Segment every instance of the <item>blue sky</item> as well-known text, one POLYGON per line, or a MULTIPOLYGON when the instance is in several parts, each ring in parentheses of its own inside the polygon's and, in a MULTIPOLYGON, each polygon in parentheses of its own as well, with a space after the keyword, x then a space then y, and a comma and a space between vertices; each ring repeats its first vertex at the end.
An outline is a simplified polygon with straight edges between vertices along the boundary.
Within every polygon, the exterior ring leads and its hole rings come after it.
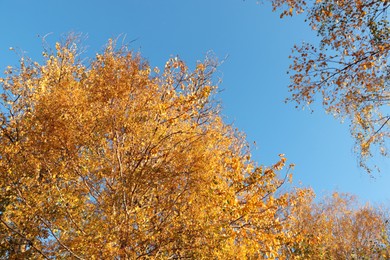
POLYGON ((167 59, 177 55, 190 65, 194 65, 197 60, 202 60, 208 52, 212 51, 223 63, 219 68, 218 74, 223 80, 219 87, 224 91, 217 97, 222 101, 223 113, 227 122, 233 122, 236 127, 245 132, 250 143, 256 142, 257 146, 253 151, 254 159, 260 164, 271 164, 277 161, 279 153, 284 153, 290 162, 295 163, 294 178, 297 185, 310 186, 320 195, 329 193, 334 190, 356 194, 363 201, 370 201, 374 203, 390 203, 390 164, 387 159, 377 159, 383 171, 372 178, 359 168, 353 149, 353 141, 349 134, 348 123, 342 124, 323 111, 319 105, 314 105, 315 113, 294 109, 294 104, 285 104, 284 100, 288 95, 289 78, 286 72, 290 61, 288 57, 294 44, 316 41, 316 35, 304 21, 304 17, 279 19, 279 13, 273 13, 270 4, 257 4, 255 0, 163 0, 113 0, 109 1, 95 0, 75 1, 45 0, 37 1, 5 0, 0 2, 0 71, 8 65, 17 65, 17 57, 8 47, 21 49, 34 59, 40 59, 41 47, 41 36, 51 34, 46 38, 50 42, 54 42, 68 32, 78 32, 88 36, 83 45, 88 47, 86 55, 92 56, 103 48, 108 38, 116 38, 121 35, 130 43, 130 48, 140 52, 153 66, 162 67, 167 59))

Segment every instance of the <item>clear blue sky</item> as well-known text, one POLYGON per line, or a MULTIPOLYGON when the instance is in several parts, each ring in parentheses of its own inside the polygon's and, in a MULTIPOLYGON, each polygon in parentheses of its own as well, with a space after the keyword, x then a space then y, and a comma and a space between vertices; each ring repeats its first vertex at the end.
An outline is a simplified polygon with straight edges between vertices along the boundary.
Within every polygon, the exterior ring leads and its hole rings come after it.
POLYGON ((382 173, 371 178, 357 167, 357 161, 353 151, 353 141, 349 135, 348 125, 340 123, 327 114, 318 106, 313 114, 308 111, 296 110, 293 104, 284 104, 284 100, 288 95, 287 87, 289 79, 286 73, 290 61, 288 57, 294 43, 316 41, 315 34, 303 21, 303 17, 280 19, 278 13, 272 13, 271 8, 268 4, 256 4, 256 0, 113 0, 109 1, 97 0, 66 0, 43 0, 37 1, 5 0, 0 2, 0 71, 8 65, 17 65, 17 57, 13 52, 9 51, 9 47, 19 48, 35 59, 39 59, 42 50, 39 35, 52 34, 47 38, 50 43, 58 40, 62 34, 73 31, 89 36, 84 43, 88 48, 87 55, 92 56, 102 49, 108 38, 125 34, 127 43, 134 40, 129 46, 147 58, 152 66, 162 67, 168 58, 178 55, 190 65, 203 58, 211 50, 221 60, 226 59, 219 69, 219 74, 223 81, 220 86, 224 91, 219 95, 227 122, 234 122, 235 126, 247 134, 248 142, 257 142, 257 148, 253 150, 254 159, 260 164, 270 164, 277 161, 279 153, 284 153, 290 162, 295 162, 294 179, 303 185, 313 187, 318 195, 329 193, 334 190, 356 194, 363 201, 370 201, 376 203, 390 203, 390 164, 388 160, 377 159, 382 166, 382 173))

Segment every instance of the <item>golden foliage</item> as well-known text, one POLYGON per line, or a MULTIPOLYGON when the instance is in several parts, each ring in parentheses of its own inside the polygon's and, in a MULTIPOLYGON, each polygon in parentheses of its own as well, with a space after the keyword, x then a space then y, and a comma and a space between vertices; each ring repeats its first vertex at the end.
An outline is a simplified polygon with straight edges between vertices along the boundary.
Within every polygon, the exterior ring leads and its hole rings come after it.
POLYGON ((224 124, 212 98, 216 88, 212 83, 212 75, 217 65, 215 61, 207 59, 192 71, 178 58, 169 59, 161 73, 152 69, 141 57, 123 48, 117 49, 111 40, 102 54, 98 54, 87 64, 80 63, 76 44, 70 40, 62 44, 57 43, 54 52, 45 52, 43 65, 22 58, 19 70, 10 68, 1 82, 3 90, 0 113, 0 256, 13 259, 30 258, 74 258, 78 259, 149 258, 237 259, 272 258, 280 255, 282 246, 295 241, 287 227, 288 211, 300 198, 295 194, 275 194, 285 180, 277 178, 277 172, 284 167, 286 160, 282 154, 279 162, 270 167, 257 167, 251 159, 244 136, 229 125, 224 124))
POLYGON ((389 237, 388 214, 384 211, 382 211, 369 205, 361 206, 357 204, 356 198, 347 194, 340 194, 335 192, 331 197, 327 197, 319 202, 313 202, 314 194, 310 194, 298 205, 291 211, 293 222, 291 226, 293 230, 297 233, 297 243, 289 246, 287 250, 291 259, 387 259, 390 257, 389 244, 389 237))

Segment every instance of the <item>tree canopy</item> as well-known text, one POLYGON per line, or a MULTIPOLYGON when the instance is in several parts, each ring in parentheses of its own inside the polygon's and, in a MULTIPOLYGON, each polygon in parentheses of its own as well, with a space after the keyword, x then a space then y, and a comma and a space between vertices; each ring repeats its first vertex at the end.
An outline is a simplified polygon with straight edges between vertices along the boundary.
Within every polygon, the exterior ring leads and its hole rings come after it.
POLYGON ((277 178, 277 172, 283 168, 286 160, 282 154, 276 165, 268 167, 257 166, 252 160, 243 134, 223 122, 217 105, 212 97, 217 87, 211 83, 216 62, 210 59, 198 64, 192 72, 181 60, 174 58, 167 62, 162 72, 151 68, 140 56, 124 48, 116 49, 112 40, 103 52, 86 64, 79 61, 77 47, 74 41, 69 40, 63 44, 57 43, 54 52, 45 52, 43 65, 22 57, 19 68, 9 68, 1 82, 4 91, 1 99, 0 158, 0 242, 2 256, 13 258, 104 258, 185 258, 262 257, 276 255, 282 245, 291 240, 287 232, 282 232, 285 212, 291 200, 299 199, 294 193, 275 195, 285 180, 277 178))

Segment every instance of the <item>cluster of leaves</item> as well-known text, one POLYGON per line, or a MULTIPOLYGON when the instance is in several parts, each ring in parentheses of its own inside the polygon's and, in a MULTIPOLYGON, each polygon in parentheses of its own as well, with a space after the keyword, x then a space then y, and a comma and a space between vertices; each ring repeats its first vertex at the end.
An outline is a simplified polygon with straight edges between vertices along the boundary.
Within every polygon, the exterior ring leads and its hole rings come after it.
POLYGON ((243 135, 232 127, 223 123, 218 111, 218 106, 212 97, 217 87, 211 83, 216 62, 208 58, 192 71, 178 58, 169 59, 162 72, 154 70, 140 57, 124 48, 116 49, 113 41, 87 65, 79 61, 77 47, 74 41, 70 40, 62 44, 57 43, 54 51, 44 53, 44 61, 42 65, 22 57, 19 69, 9 68, 6 72, 6 77, 1 79, 2 91, 0 119, 0 257, 19 259, 24 258, 132 258, 257 258, 276 256, 284 244, 291 243, 292 236, 283 231, 290 215, 284 213, 293 200, 301 200, 295 193, 275 195, 285 180, 277 178, 277 172, 284 167, 286 160, 282 154, 275 166, 257 167, 250 157, 248 146, 243 135))
POLYGON ((302 203, 294 208, 292 212, 293 218, 292 228, 300 234, 301 238, 298 243, 293 244, 286 248, 287 254, 291 259, 389 259, 390 255, 389 242, 389 226, 384 211, 369 205, 359 206, 355 197, 345 194, 333 193, 332 197, 327 197, 318 203, 313 202, 314 194, 308 194, 307 199, 302 203))
POLYGON ((366 159, 371 157, 378 147, 382 155, 387 156, 386 143, 390 135, 389 129, 390 121, 389 107, 390 95, 390 70, 389 66, 390 36, 390 29, 387 14, 390 4, 389 0, 319 0, 308 3, 303 1, 273 0, 275 9, 284 6, 291 9, 282 11, 282 15, 292 15, 294 10, 298 13, 307 12, 307 20, 313 29, 317 31, 320 39, 319 44, 304 43, 294 47, 293 63, 290 68, 292 82, 290 88, 292 95, 290 100, 295 101, 301 106, 305 106, 313 102, 318 95, 322 96, 323 105, 328 112, 342 119, 347 118, 351 123, 351 133, 355 140, 361 164, 369 173, 373 167, 368 165, 366 159))

